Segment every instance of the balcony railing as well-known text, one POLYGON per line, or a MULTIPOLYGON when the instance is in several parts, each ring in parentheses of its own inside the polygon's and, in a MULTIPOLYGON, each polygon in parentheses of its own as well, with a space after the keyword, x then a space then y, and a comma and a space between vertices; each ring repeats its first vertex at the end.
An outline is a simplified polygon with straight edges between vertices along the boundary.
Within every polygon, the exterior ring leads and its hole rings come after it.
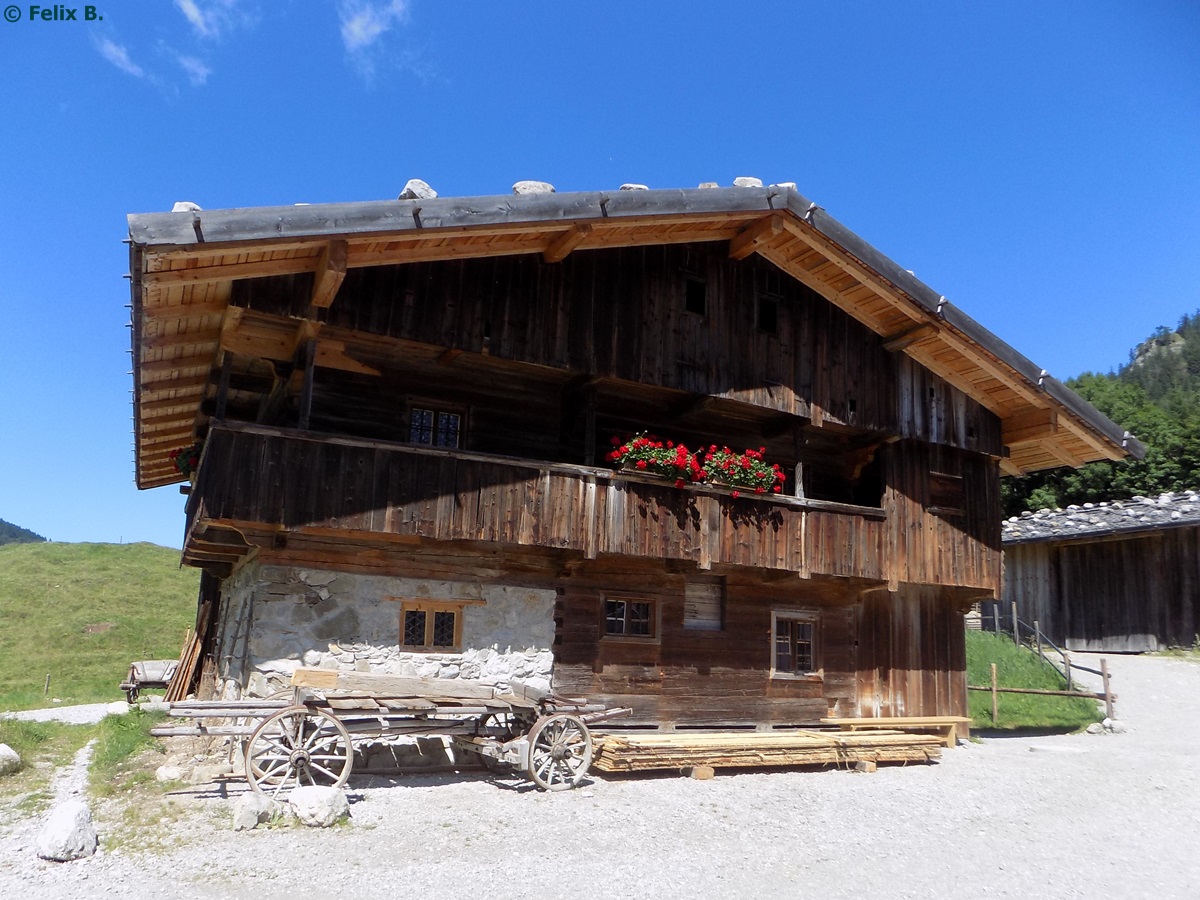
POLYGON ((608 469, 230 424, 212 428, 189 500, 185 558, 197 564, 236 552, 213 546, 205 535, 222 526, 250 535, 320 532, 353 541, 355 536, 386 535, 438 541, 469 541, 576 551, 588 558, 611 555, 692 561, 702 569, 729 565, 878 579, 884 578, 884 514, 882 510, 773 495, 733 497, 705 484, 681 487, 640 475, 608 469))

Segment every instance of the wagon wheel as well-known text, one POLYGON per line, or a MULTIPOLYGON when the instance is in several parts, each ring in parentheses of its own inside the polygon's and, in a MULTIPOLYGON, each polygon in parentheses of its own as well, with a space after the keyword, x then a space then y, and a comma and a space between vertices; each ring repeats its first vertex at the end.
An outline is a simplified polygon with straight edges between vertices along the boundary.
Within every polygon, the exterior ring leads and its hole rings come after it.
POLYGON ((353 750, 350 736, 344 725, 334 716, 324 711, 303 706, 292 706, 279 711, 263 720, 250 737, 245 754, 245 773, 250 786, 257 792, 273 796, 300 785, 319 785, 342 786, 352 770, 353 750))
POLYGON ((593 754, 593 742, 586 724, 576 716, 565 714, 557 714, 541 718, 535 723, 528 736, 530 746, 528 775, 542 789, 552 791, 566 790, 578 786, 589 768, 593 754))

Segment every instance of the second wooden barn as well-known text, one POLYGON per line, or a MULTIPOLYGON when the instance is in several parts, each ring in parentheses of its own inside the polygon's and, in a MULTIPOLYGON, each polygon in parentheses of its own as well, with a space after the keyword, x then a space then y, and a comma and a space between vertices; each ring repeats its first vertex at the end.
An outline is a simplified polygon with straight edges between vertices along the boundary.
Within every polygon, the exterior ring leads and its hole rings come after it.
POLYGON ((1128 500, 1071 506, 1064 510, 1045 510, 1008 519, 1003 528, 1005 564, 1004 608, 1015 601, 1020 619, 1030 624, 1035 620, 1052 641, 1070 650, 1137 652, 1194 645, 1200 631, 1200 497, 1194 490, 1128 500))

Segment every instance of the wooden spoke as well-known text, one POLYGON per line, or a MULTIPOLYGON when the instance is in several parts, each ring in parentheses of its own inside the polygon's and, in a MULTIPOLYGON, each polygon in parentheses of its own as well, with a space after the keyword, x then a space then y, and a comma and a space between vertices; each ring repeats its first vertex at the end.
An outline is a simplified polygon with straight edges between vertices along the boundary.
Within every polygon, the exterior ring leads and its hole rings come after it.
POLYGON ((351 739, 344 725, 334 716, 324 711, 301 706, 292 706, 279 711, 264 720, 255 730, 249 740, 245 754, 245 773, 250 786, 257 792, 276 796, 301 784, 339 786, 345 783, 352 769, 353 751, 351 739))
POLYGON ((589 768, 593 754, 593 742, 586 724, 575 715, 557 714, 537 720, 529 734, 529 776, 541 789, 552 791, 566 790, 578 786, 589 768))

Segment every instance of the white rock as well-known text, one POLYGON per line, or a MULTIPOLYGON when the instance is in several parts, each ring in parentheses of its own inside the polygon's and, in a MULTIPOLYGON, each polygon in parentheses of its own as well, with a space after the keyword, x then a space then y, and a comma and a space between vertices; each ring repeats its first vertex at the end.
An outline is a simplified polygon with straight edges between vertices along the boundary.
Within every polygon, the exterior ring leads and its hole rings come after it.
POLYGON ((124 701, 116 701, 106 705, 106 713, 114 715, 124 715, 128 713, 130 709, 130 704, 124 701))
POLYGON ((1108 728, 1111 734, 1123 734, 1127 733, 1129 729, 1127 725, 1123 722, 1115 720, 1112 720, 1108 728))
POLYGON ((698 188, 703 189, 714 189, 719 188, 719 184, 716 182, 702 182, 698 184, 698 188))
POLYGON ((787 181, 789 182, 782 182, 773 184, 770 186, 781 188, 795 190, 797 189, 797 184, 794 182, 787 181))
POLYGON ((763 183, 761 179, 747 176, 739 176, 734 179, 733 185, 736 187, 746 188, 747 187, 762 187, 763 183))
POLYGON ((98 839, 92 821, 90 810, 82 800, 69 800, 54 809, 42 828, 36 840, 36 854, 43 859, 58 861, 67 861, 93 855, 97 847, 98 839))
POLYGON ((192 784, 206 784, 214 781, 221 776, 232 774, 232 766, 228 763, 217 763, 215 764, 197 765, 192 772, 190 780, 192 784))
POLYGON ((1095 735, 1096 734, 1101 734, 1105 732, 1104 726, 1100 723, 1093 723, 1087 726, 1086 733, 1095 735))
POLYGON ((6 744, 0 743, 0 776, 10 774, 18 770, 21 765, 21 760, 19 754, 6 744))
POLYGON ((171 212, 191 212, 202 211, 202 208, 198 204, 188 201, 176 201, 173 206, 171 212))
POLYGON ((515 183, 512 187, 513 193, 518 195, 551 193, 555 192, 554 186, 546 182, 529 180, 523 180, 515 183))
POLYGON ((623 191, 644 190, 649 190, 648 186, 644 184, 634 183, 625 183, 620 186, 619 190, 623 191))
POLYGON ((415 199, 434 199, 438 196, 437 192, 433 189, 424 181, 420 179, 410 179, 405 185, 398 198, 402 200, 415 199))
POLYGON ((156 768, 155 777, 156 781, 165 783, 166 782, 181 781, 185 780, 185 772, 182 767, 175 765, 164 765, 156 768))
POLYGON ((311 827, 328 827, 349 816, 349 806, 345 791, 338 787, 305 785, 293 789, 289 797, 289 805, 302 824, 311 827))
POLYGON ((281 809, 276 802, 261 794, 251 792, 242 796, 235 805, 233 815, 233 830, 237 831, 254 829, 260 824, 267 824, 281 809))

